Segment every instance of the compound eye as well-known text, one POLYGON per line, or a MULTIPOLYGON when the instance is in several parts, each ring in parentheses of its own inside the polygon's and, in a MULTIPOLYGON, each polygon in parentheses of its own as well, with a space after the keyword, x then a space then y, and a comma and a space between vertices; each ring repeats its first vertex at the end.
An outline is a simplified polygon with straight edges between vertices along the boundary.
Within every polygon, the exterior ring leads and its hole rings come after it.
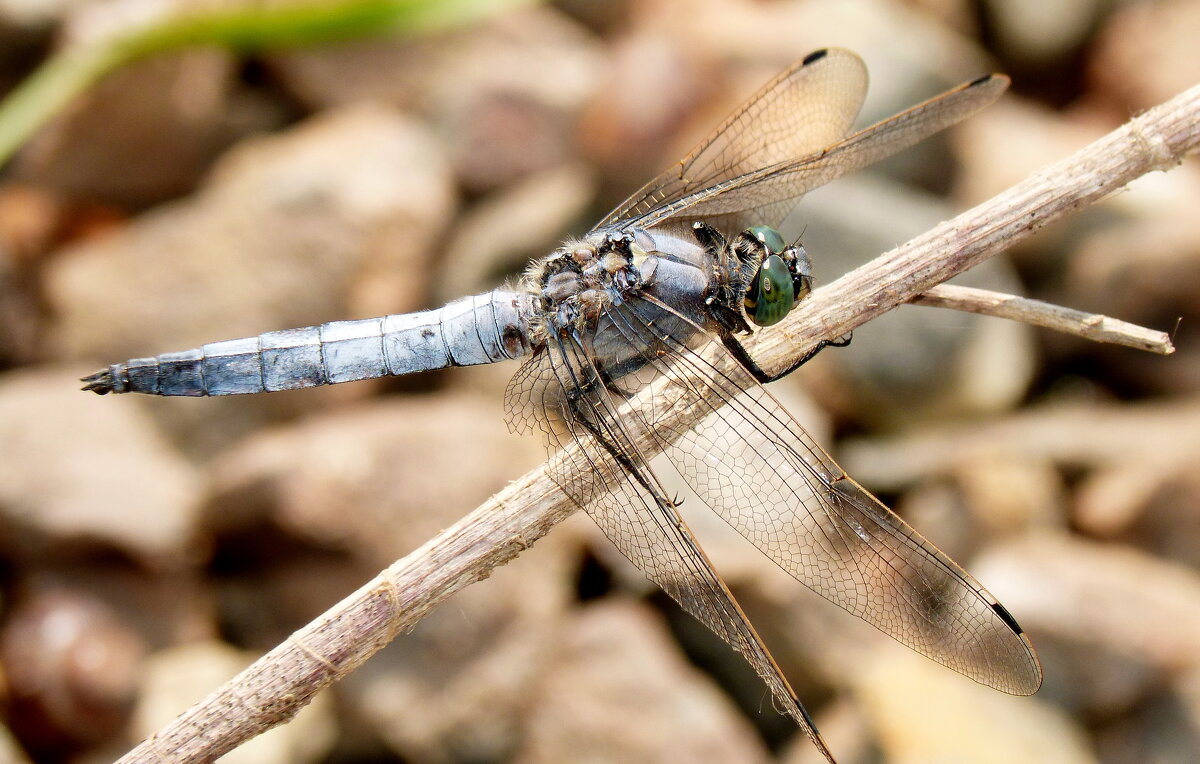
POLYGON ((778 323, 790 312, 796 301, 792 275, 782 258, 773 254, 764 259, 753 279, 744 301, 747 314, 758 326, 768 326, 778 323))
POLYGON ((786 248, 786 244, 781 234, 775 229, 769 226, 761 225, 759 226, 753 226, 747 229, 747 233, 764 245, 765 248, 769 254, 781 254, 786 248))

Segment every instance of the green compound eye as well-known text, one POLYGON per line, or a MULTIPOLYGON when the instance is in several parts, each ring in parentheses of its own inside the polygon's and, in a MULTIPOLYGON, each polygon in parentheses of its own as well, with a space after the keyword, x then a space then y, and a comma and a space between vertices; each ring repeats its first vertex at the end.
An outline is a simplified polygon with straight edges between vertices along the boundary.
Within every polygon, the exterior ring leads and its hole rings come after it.
POLYGON ((783 252, 786 247, 783 237, 777 230, 769 226, 761 225, 751 227, 747 229, 747 233, 762 243, 770 254, 779 254, 783 252))
POLYGON ((778 323, 789 313, 795 303, 795 292, 791 274, 783 259, 773 254, 765 258, 754 278, 744 301, 747 314, 758 326, 768 326, 778 323))

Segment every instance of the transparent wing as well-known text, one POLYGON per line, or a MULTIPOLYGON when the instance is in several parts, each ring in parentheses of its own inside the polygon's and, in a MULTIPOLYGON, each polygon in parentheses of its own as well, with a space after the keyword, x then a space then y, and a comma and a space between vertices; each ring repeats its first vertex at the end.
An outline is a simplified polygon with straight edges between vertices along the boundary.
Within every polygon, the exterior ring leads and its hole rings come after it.
POLYGON ((699 191, 767 166, 772 166, 823 150, 841 140, 850 129, 862 105, 867 86, 867 71, 861 59, 854 53, 839 48, 813 52, 764 86, 681 161, 649 182, 605 217, 596 228, 605 228, 627 219, 641 218, 655 210, 699 191))
POLYGON ((846 474, 768 392, 710 335, 698 330, 687 342, 658 333, 652 318, 666 307, 633 300, 609 311, 633 347, 646 348, 640 379, 663 377, 670 381, 671 405, 635 406, 624 427, 651 433, 701 499, 760 550, 801 583, 913 649, 981 683, 1012 694, 1031 694, 1041 685, 1041 667, 1029 641, 1011 615, 974 579, 846 474), (699 424, 689 427, 676 424, 670 415, 685 406, 708 411, 699 424))
POLYGON ((621 225, 651 228, 669 220, 683 222, 703 220, 727 232, 740 230, 749 225, 778 225, 803 194, 849 172, 864 168, 914 144, 960 121, 995 101, 1008 86, 1009 79, 1002 75, 989 75, 955 88, 812 153, 758 166, 740 174, 662 201, 651 210, 637 209, 635 216, 621 221, 621 225))
POLYGON ((638 448, 637 435, 621 424, 629 418, 629 402, 619 390, 606 386, 606 380, 578 343, 565 341, 534 356, 520 368, 510 384, 507 395, 509 422, 513 430, 541 430, 551 455, 548 465, 552 477, 565 493, 586 510, 616 547, 633 563, 685 609, 743 655, 768 686, 779 705, 798 722, 830 763, 832 755, 767 649, 662 488, 638 448))
POLYGON ((815 154, 763 167, 693 193, 661 206, 638 219, 636 225, 647 228, 657 225, 669 218, 777 225, 792 207, 799 196, 844 174, 866 167, 916 143, 962 120, 995 101, 1009 85, 1009 79, 1002 75, 989 75, 953 89, 869 127, 815 154))

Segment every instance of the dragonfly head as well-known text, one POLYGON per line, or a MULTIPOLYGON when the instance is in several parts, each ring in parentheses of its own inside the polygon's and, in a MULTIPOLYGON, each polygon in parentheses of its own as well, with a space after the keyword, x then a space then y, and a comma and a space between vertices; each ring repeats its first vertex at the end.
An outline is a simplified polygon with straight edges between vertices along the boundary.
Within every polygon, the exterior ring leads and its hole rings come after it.
POLYGON ((747 316, 759 326, 768 326, 778 323, 802 300, 810 293, 812 284, 812 271, 811 262, 804 248, 798 244, 789 246, 777 230, 768 226, 755 226, 747 229, 741 236, 748 243, 753 242, 758 251, 759 263, 756 271, 748 282, 744 298, 744 306, 747 316))

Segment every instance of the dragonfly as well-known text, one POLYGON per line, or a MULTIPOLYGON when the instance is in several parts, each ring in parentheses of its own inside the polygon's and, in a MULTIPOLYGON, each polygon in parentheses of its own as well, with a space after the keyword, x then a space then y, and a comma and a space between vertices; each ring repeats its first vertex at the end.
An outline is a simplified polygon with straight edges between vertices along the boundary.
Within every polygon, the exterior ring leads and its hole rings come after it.
POLYGON ((970 575, 844 472, 764 387, 838 339, 818 345, 781 371, 768 375, 755 360, 743 340, 780 322, 813 288, 812 260, 799 241, 787 242, 777 229, 804 193, 897 152, 977 112, 998 98, 1009 84, 1005 75, 986 75, 851 134, 868 86, 865 63, 851 51, 831 48, 812 52, 767 83, 681 161, 643 186, 584 235, 531 264, 517 284, 448 303, 439 309, 285 330, 114 364, 83 379, 85 391, 207 397, 276 391, 523 358, 506 391, 506 416, 513 431, 541 434, 550 452, 549 474, 567 496, 588 513, 618 549, 683 607, 744 657, 828 761, 835 761, 814 722, 700 545, 649 461, 662 452, 699 499, 796 580, 914 650, 980 683, 1011 694, 1031 694, 1040 687, 1043 672, 1031 642, 1011 614, 970 575))

